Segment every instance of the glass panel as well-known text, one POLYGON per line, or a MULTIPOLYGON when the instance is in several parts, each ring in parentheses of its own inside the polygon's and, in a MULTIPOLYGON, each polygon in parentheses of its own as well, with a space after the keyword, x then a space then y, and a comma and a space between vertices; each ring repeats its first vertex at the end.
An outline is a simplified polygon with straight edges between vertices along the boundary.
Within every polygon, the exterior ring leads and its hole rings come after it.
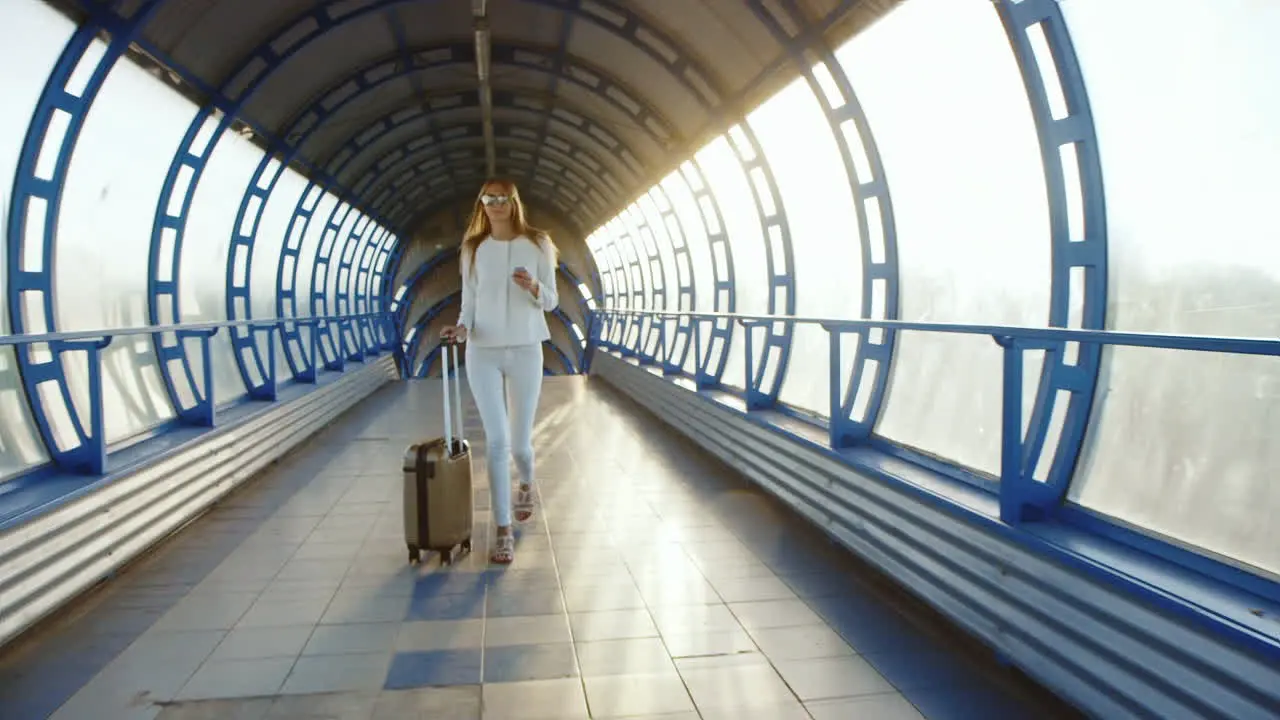
POLYGON ((679 299, 680 277, 675 258, 672 241, 662 215, 650 195, 646 194, 640 198, 637 204, 645 218, 654 243, 657 247, 665 281, 665 293, 666 309, 674 311, 680 310, 679 299))
MULTIPOLYGON (((279 262, 290 220, 307 183, 302 176, 287 168, 282 173, 268 199, 256 233, 253 249, 253 264, 250 275, 252 316, 256 319, 268 319, 277 317, 277 279, 279 262)), ((278 330, 275 334, 275 357, 277 380, 288 379, 289 373, 278 330)), ((268 361, 268 338, 265 330, 255 334, 264 364, 268 361)))
MULTIPOLYGON (((1211 2, 1135 0, 1098 7, 1070 2, 1062 6, 1089 90, 1106 186, 1111 276, 1110 323, 1118 330, 1152 332, 1275 337, 1280 333, 1280 231, 1272 205, 1280 193, 1280 149, 1275 130, 1280 124, 1280 20, 1276 4, 1229 0, 1211 2)), ((1091 452, 1071 490, 1071 500, 1119 519, 1274 573, 1280 573, 1280 545, 1275 542, 1274 520, 1280 513, 1275 469, 1280 465, 1280 416, 1275 411, 1280 390, 1280 359, 1120 348, 1108 352, 1104 387, 1090 435, 1091 452)))
MULTIPOLYGON (((677 171, 665 178, 660 184, 678 219, 679 229, 689 248, 695 294, 693 310, 697 312, 712 312, 715 308, 715 277, 710 248, 705 227, 692 190, 677 171)), ((697 352, 689 352, 685 358, 684 371, 691 374, 697 370, 697 352)), ((700 335, 701 350, 705 352, 709 339, 700 335)))
MULTIPOLYGON (((796 311, 801 316, 851 318, 860 317, 862 269, 856 210, 847 175, 831 126, 806 81, 800 78, 748 116, 748 121, 756 133, 777 182, 790 229, 796 276, 796 311)), ((829 345, 827 333, 814 324, 797 326, 788 371, 780 393, 781 401, 825 416, 829 414, 829 345)), ((855 358, 845 356, 841 378, 847 378, 855 358)))
MULTIPOLYGON (((262 152, 237 133, 227 130, 213 152, 194 195, 187 221, 180 266, 181 322, 225 321, 227 317, 225 297, 227 256, 236 215, 243 190, 252 179, 262 152)), ((244 396, 246 389, 233 355, 229 330, 221 330, 210 342, 214 368, 215 398, 219 404, 244 396)), ((202 371, 197 343, 191 340, 186 347, 199 384, 202 371)))
MULTIPOLYGON (((5 101, 0 104, 0 215, 7 220, 14 176, 33 110, 43 90, 48 73, 52 71, 67 41, 76 30, 75 24, 45 3, 25 2, 7 8, 5 22, 11 36, 9 41, 0 44, 0 87, 4 88, 5 101)), ((33 423, 19 373, 14 348, 0 346, 0 480, 46 461, 48 457, 33 423)), ((0 253, 0 335, 10 335, 7 278, 7 253, 0 253)))
MULTIPOLYGON (((744 314, 765 314, 768 309, 768 280, 766 250, 759 216, 748 179, 727 138, 721 135, 697 153, 696 158, 721 209, 733 254, 737 311, 744 314)), ((744 387, 744 339, 742 326, 734 322, 733 339, 723 380, 725 384, 734 387, 744 387)))
MULTIPOLYGON (((60 329, 67 331, 136 327, 148 325, 147 271, 155 205, 173 154, 195 112, 193 105, 130 62, 119 62, 109 74, 88 115, 66 181, 55 256, 58 319, 60 329)), ((102 369, 104 418, 108 443, 126 439, 173 417, 150 336, 119 337, 104 351, 102 369)), ((63 363, 82 420, 88 418, 88 375, 83 353, 74 353, 63 363)), ((224 265, 218 263, 220 285, 224 265)))
MULTIPOLYGON (((883 157, 897 222, 901 286, 901 315, 903 320, 1024 325, 1046 324, 1051 278, 1047 204, 1037 138, 1020 75, 999 18, 989 3, 946 0, 909 0, 839 50, 836 57, 855 82, 883 157)), ((990 338, 906 332, 899 337, 889 399, 876 431, 889 438, 988 473, 998 473, 1000 450, 1001 352, 990 338)), ((1035 378, 1041 363, 1029 356, 1025 373, 1035 378)), ((1034 396, 1024 392, 1024 405, 1028 412, 1034 396)))

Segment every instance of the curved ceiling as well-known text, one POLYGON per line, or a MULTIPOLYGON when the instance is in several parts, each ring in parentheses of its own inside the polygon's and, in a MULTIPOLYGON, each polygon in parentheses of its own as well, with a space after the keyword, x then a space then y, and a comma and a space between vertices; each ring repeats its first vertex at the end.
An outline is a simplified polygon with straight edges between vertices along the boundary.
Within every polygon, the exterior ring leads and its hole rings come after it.
MULTIPOLYGON (((686 0, 645 3, 616 0, 123 0, 114 3, 120 16, 150 13, 133 47, 134 56, 194 100, 232 110, 257 144, 336 177, 350 196, 409 235, 432 215, 470 206, 480 180, 494 173, 513 177, 531 204, 552 207, 559 222, 582 236, 604 222, 755 104, 798 75, 791 46, 823 41, 832 46, 886 12, 897 0, 686 0)), ((61 0, 69 10, 101 15, 101 6, 88 0, 61 0)))

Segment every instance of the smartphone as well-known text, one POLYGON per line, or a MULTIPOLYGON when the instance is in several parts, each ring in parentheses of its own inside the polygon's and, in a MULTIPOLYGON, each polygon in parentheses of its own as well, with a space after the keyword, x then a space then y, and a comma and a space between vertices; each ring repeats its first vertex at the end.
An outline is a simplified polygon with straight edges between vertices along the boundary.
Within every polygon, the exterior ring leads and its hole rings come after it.
POLYGON ((527 269, 523 266, 518 266, 513 270, 513 274, 523 271, 527 273, 527 269))

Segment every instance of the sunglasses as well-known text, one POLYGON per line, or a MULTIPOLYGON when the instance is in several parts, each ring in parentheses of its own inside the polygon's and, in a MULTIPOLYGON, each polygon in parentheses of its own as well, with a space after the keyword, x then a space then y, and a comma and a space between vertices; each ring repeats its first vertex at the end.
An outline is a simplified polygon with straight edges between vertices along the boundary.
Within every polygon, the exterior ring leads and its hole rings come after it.
POLYGON ((481 202, 486 206, 500 205, 504 205, 510 201, 510 196, 504 195, 483 194, 480 198, 481 202))

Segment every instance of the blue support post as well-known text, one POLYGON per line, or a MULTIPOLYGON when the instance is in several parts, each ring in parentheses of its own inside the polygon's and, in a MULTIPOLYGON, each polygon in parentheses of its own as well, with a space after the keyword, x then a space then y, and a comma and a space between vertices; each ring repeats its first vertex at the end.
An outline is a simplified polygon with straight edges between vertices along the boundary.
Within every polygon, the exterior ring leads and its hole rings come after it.
POLYGON ((216 423, 216 396, 214 392, 214 374, 210 340, 217 334, 218 328, 207 330, 180 330, 175 333, 177 344, 181 345, 188 339, 198 339, 200 343, 202 375, 202 382, 199 387, 203 389, 203 393, 196 393, 197 387, 193 382, 192 388, 196 401, 186 420, 187 424, 199 427, 214 427, 216 423))

